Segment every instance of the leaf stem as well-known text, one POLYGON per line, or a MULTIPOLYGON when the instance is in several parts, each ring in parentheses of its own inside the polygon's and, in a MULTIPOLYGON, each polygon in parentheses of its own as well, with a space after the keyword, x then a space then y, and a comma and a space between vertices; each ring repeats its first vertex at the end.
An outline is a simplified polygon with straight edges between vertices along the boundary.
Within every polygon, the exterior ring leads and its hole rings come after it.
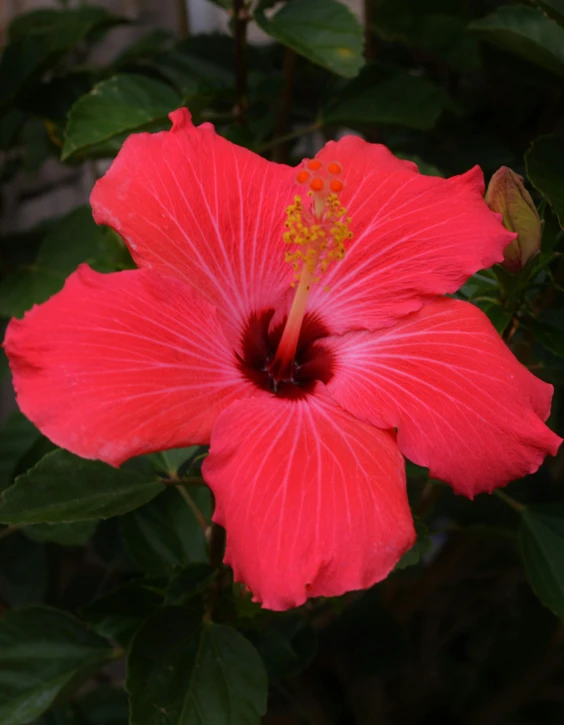
POLYGON ((207 531, 210 525, 206 518, 199 509, 192 498, 189 494, 184 485, 179 485, 177 489, 180 494, 188 505, 192 511, 198 523, 205 533, 207 531))
POLYGON ((496 496, 507 504, 507 505, 520 514, 521 514, 526 510, 526 506, 504 492, 499 489, 495 489, 493 492, 496 496))

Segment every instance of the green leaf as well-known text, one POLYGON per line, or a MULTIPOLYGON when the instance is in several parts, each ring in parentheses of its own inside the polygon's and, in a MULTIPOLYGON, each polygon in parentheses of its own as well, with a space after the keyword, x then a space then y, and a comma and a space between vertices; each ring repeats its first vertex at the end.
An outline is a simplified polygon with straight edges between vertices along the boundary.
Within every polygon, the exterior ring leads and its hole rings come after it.
POLYGON ((73 708, 82 718, 75 725, 124 725, 128 722, 129 710, 126 693, 121 689, 107 685, 102 685, 80 698, 74 699, 73 708))
POLYGON ((13 481, 13 476, 19 462, 23 457, 41 437, 39 430, 20 412, 16 411, 9 417, 0 430, 0 491, 11 485, 13 481))
POLYGON ((288 2, 272 17, 268 18, 258 8, 255 14, 255 20, 264 31, 279 42, 291 48, 311 61, 339 75, 349 78, 354 77, 363 65, 363 30, 357 19, 348 8, 335 0, 299 0, 299 2, 288 2))
POLYGON ((211 623, 202 624, 199 616, 189 610, 178 608, 166 608, 147 621, 134 639, 128 660, 126 688, 130 695, 131 714, 130 725, 209 725, 259 725, 261 716, 266 712, 267 678, 264 666, 256 651, 246 638, 231 627, 211 623))
MULTIPOLYGON (((82 262, 94 263, 103 260, 109 256, 111 241, 114 232, 106 227, 95 225, 90 206, 82 206, 75 209, 56 223, 40 245, 35 263, 29 268, 20 270, 0 282, 0 315, 7 317, 15 316, 20 317, 35 304, 43 302, 62 288, 67 277, 82 262)), ((93 266, 105 266, 99 264, 93 266)))
POLYGON ((185 463, 194 457, 200 448, 200 446, 191 446, 185 448, 171 449, 154 454, 152 456, 156 470, 164 472, 170 477, 174 477, 185 463))
POLYGON ((538 5, 551 17, 562 25, 564 22, 564 0, 535 0, 537 5, 538 5))
POLYGON ((395 567, 395 571, 401 570, 417 564, 420 562, 421 558, 431 547, 431 542, 427 526, 419 520, 415 518, 415 527, 417 535, 416 541, 411 549, 405 553, 395 567))
POLYGON ((98 523, 98 520, 88 520, 71 523, 51 524, 36 524, 28 526, 22 529, 22 533, 31 540, 37 542, 48 542, 58 544, 62 546, 80 546, 86 544, 94 534, 98 523))
POLYGON ((88 148, 106 141, 121 134, 139 130, 158 121, 165 121, 169 113, 181 105, 181 98, 170 86, 150 78, 133 74, 125 75, 114 76, 97 84, 91 91, 76 102, 69 112, 64 144, 61 157, 63 161, 79 152, 84 153, 88 148))
POLYGON ((459 71, 469 71, 479 66, 480 62, 479 46, 477 38, 466 30, 467 19, 461 9, 461 3, 435 2, 428 0, 424 3, 411 0, 380 0, 372 5, 372 25, 376 34, 385 41, 399 43, 422 50, 444 60, 453 68, 459 71))
POLYGON ((112 651, 104 640, 86 630, 77 620, 60 611, 44 607, 32 607, 17 611, 10 611, 0 619, 0 722, 4 725, 24 725, 30 723, 50 707, 58 695, 72 682, 80 681, 112 657, 112 651))
POLYGON ((322 113, 324 123, 351 124, 390 124, 425 130, 432 128, 443 111, 453 103, 444 90, 423 77, 411 75, 403 71, 388 71, 378 66, 370 66, 363 71, 359 77, 343 88, 336 102, 322 113))
POLYGON ((564 620, 564 504, 550 504, 526 508, 522 516, 520 531, 520 546, 529 583, 541 602, 560 618, 564 620))
POLYGON ((180 606, 185 604, 195 597, 205 592, 217 574, 217 570, 207 564, 199 563, 190 566, 176 573, 170 581, 166 591, 166 604, 171 606, 176 605, 180 606))
POLYGON ((148 65, 157 71, 181 92, 183 100, 186 101, 200 94, 213 94, 234 89, 235 81, 233 71, 209 60, 200 57, 195 53, 191 53, 189 48, 184 49, 176 48, 153 57, 148 65))
POLYGON ((88 621, 96 632, 102 636, 114 639, 122 646, 127 647, 134 635, 146 619, 157 611, 162 603, 163 597, 150 587, 140 582, 132 582, 119 587, 100 598, 81 608, 80 613, 82 617, 88 621))
POLYGON ((29 604, 38 604, 43 602, 47 593, 48 579, 48 564, 44 545, 27 540, 21 533, 16 531, 0 539, 0 567, 2 582, 2 600, 11 607, 19 607, 29 604))
POLYGON ((526 153, 525 160, 527 175, 533 185, 551 205, 559 219, 560 225, 564 228, 564 138, 556 135, 547 135, 536 139, 526 153))
POLYGON ((124 20, 98 7, 85 5, 75 9, 56 10, 44 9, 19 15, 10 26, 10 40, 0 60, 0 106, 6 104, 21 91, 30 87, 46 70, 57 62, 59 58, 94 31, 103 28, 108 28, 124 20))
POLYGON ((156 496, 165 487, 155 477, 130 471, 125 468, 117 469, 101 462, 87 461, 62 450, 56 450, 46 456, 28 472, 18 477, 13 485, 2 493, 0 504, 0 522, 15 525, 41 523, 66 523, 96 518, 106 518, 123 514, 141 506, 156 496))
MULTIPOLYGON (((166 577, 171 576, 175 569, 184 567, 190 564, 207 561, 207 547, 203 531, 192 510, 175 487, 170 487, 157 498, 139 509, 123 517, 120 522, 127 552, 134 563, 141 569, 149 574, 166 577)), ((190 495, 200 493, 190 489, 190 495)))
POLYGON ((477 32, 485 40, 526 59, 558 75, 564 76, 564 30, 544 14, 541 10, 521 4, 501 6, 493 13, 470 24, 469 29, 477 32))

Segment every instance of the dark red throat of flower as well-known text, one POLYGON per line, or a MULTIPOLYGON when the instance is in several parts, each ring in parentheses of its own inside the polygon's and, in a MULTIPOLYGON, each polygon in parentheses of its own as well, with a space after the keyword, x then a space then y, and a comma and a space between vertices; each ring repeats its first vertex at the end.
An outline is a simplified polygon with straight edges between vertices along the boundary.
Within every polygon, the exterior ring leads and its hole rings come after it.
POLYGON ((306 313, 301 326, 295 354, 289 366, 281 366, 276 357, 285 325, 283 322, 269 331, 269 327, 274 311, 268 310, 250 318, 243 333, 243 353, 239 361, 240 370, 260 389, 269 391, 281 397, 294 399, 302 397, 312 391, 317 380, 327 384, 333 375, 333 355, 323 347, 322 340, 329 334, 327 330, 314 315, 306 313))

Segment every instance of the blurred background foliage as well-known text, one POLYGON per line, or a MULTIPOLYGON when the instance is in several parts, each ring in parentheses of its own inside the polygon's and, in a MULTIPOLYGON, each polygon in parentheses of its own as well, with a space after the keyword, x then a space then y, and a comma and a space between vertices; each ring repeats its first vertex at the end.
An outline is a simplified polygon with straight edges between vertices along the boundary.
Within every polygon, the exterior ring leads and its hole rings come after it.
MULTIPOLYGON (((457 497, 423 470, 409 464, 409 492, 420 538, 387 581, 365 593, 353 593, 336 600, 313 600, 299 610, 278 614, 260 610, 221 564, 221 537, 208 526, 213 502, 199 475, 205 448, 182 449, 133 460, 118 470, 59 451, 18 412, 10 414, 0 430, 0 718, 1 725, 253 725, 339 725, 461 723, 465 725, 564 724, 564 463, 562 456, 547 461, 537 474, 516 482, 496 496, 481 495, 473 502, 457 497)), ((107 38, 131 27, 131 20, 94 5, 68 3, 17 15, 6 29, 0 65, 0 175, 3 225, 0 240, 0 324, 60 290, 66 276, 85 260, 101 272, 129 268, 132 262, 120 238, 92 221, 87 194, 130 132, 169 128, 168 112, 188 104, 196 122, 213 121, 219 133, 276 161, 295 163, 314 154, 324 141, 352 131, 418 163, 421 173, 448 176, 479 163, 487 179, 502 165, 523 176, 543 221, 542 249, 518 272, 499 267, 475 275, 458 294, 482 307, 523 364, 556 387, 551 426, 563 435, 562 386, 564 379, 564 266, 562 262, 564 209, 564 0, 501 2, 497 0, 365 0, 361 20, 338 0, 291 0, 285 3, 214 0, 227 13, 229 34, 191 35, 184 19, 177 35, 155 28, 112 53, 98 51, 107 38), (84 191, 84 204, 57 218, 47 209, 37 224, 26 217, 26 202, 46 191, 40 177, 47 167, 84 191), (248 42, 258 26, 270 42, 248 42)), ((0 371, 7 390, 10 372, 3 356, 0 371)))

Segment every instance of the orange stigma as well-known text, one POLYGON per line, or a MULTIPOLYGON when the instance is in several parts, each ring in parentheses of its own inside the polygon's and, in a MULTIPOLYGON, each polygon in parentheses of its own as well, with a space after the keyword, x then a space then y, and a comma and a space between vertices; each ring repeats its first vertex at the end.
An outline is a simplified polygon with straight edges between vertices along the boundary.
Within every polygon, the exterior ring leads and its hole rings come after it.
POLYGON ((298 194, 294 198, 294 203, 288 207, 285 225, 284 242, 292 248, 286 252, 285 259, 294 267, 296 292, 271 368, 271 373, 281 379, 290 379, 302 324, 312 286, 320 282, 321 278, 331 264, 343 259, 346 252, 345 242, 353 237, 349 227, 351 220, 346 215, 346 209, 342 206, 338 196, 344 187, 341 164, 335 161, 325 164, 319 159, 305 159, 295 177, 297 184, 308 186, 305 201, 298 194))

